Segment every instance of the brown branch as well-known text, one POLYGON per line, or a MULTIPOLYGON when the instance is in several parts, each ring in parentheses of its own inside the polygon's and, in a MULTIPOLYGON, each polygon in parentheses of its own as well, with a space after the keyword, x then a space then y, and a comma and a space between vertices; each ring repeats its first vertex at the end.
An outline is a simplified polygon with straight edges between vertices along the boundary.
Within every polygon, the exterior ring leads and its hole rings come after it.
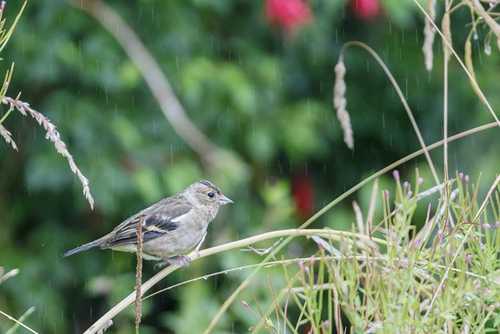
POLYGON ((140 72, 158 103, 164 115, 177 133, 193 150, 199 154, 204 162, 211 162, 212 158, 220 149, 192 123, 175 94, 167 78, 156 61, 133 30, 120 16, 116 11, 101 0, 69 0, 70 4, 77 8, 85 11, 97 20, 119 43, 140 72))

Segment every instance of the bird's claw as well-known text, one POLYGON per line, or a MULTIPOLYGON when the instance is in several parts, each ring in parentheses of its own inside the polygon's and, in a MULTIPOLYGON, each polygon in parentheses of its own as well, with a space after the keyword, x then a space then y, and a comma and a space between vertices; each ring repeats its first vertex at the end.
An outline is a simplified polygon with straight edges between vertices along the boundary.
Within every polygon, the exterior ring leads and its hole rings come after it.
POLYGON ((159 262, 154 265, 154 269, 156 270, 160 270, 169 265, 168 264, 168 263, 164 261, 161 261, 159 262))
POLYGON ((155 265, 155 269, 161 269, 167 266, 172 265, 176 265, 180 267, 184 267, 189 265, 191 263, 191 259, 190 257, 185 255, 180 255, 182 256, 176 256, 165 259, 161 262, 155 265))

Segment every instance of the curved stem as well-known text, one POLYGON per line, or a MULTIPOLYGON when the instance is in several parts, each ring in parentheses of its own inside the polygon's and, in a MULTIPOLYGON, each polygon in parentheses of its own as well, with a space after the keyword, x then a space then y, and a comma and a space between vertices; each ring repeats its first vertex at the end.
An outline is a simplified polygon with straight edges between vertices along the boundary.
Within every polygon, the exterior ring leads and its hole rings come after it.
POLYGON ((18 325, 24 328, 28 331, 34 334, 38 334, 38 332, 37 332, 23 323, 19 320, 0 310, 0 315, 2 315, 8 319, 14 322, 18 325))
POLYGON ((370 47, 366 44, 362 42, 358 41, 351 41, 344 44, 340 52, 341 56, 348 47, 355 46, 359 47, 367 51, 377 62, 381 67, 396 91, 401 101, 419 141, 420 145, 424 151, 424 153, 435 181, 436 185, 440 184, 439 178, 432 160, 429 154, 422 136, 412 112, 402 91, 394 77, 384 62, 376 52, 370 47))
MULTIPOLYGON (((443 148, 444 154, 443 158, 444 168, 444 184, 448 181, 449 174, 448 167, 448 144, 447 140, 448 134, 448 78, 449 52, 449 49, 445 47, 443 50, 444 55, 443 72, 443 79, 444 83, 443 92, 443 136, 444 144, 443 148)), ((445 0, 445 13, 443 19, 443 26, 446 25, 446 29, 443 28, 444 31, 450 33, 450 8, 451 4, 449 0, 445 0)), ((449 199, 448 198, 448 187, 445 188, 445 200, 449 199)), ((442 39, 451 39, 451 36, 446 36, 446 38, 443 37, 442 39)))

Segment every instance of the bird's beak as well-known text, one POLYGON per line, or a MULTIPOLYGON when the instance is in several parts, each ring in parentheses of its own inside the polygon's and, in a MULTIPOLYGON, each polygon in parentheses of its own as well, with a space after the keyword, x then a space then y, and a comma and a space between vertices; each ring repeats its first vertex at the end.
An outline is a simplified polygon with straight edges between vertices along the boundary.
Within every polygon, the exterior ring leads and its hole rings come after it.
POLYGON ((222 194, 221 194, 219 198, 219 203, 222 205, 230 204, 234 203, 231 199, 222 194))

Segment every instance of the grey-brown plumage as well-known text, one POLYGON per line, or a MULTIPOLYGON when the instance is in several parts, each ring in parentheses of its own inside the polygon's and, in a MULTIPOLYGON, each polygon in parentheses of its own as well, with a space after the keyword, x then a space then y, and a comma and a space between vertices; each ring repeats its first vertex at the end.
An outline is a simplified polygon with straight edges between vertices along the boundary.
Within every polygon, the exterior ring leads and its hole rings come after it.
POLYGON ((137 224, 142 221, 143 241, 143 255, 145 259, 162 260, 169 263, 176 263, 185 264, 188 260, 184 255, 200 246, 205 237, 209 223, 215 218, 221 206, 233 202, 221 192, 219 188, 209 181, 203 180, 191 185, 181 192, 173 196, 165 198, 125 220, 111 232, 101 238, 68 251, 63 256, 68 256, 97 247, 104 249, 110 249, 129 252, 136 252, 137 246, 137 224))

